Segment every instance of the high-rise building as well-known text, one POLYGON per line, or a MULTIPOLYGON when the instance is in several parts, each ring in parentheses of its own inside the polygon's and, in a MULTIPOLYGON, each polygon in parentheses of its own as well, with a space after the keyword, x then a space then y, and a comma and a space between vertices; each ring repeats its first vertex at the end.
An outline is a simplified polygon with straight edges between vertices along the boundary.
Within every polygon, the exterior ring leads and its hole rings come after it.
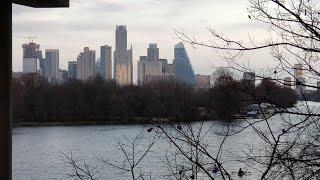
POLYGON ((95 76, 95 52, 94 50, 90 50, 89 47, 85 47, 83 52, 81 52, 77 59, 77 79, 79 79, 85 81, 95 76))
POLYGON ((243 80, 253 81, 254 83, 255 79, 255 73, 251 72, 244 72, 243 75, 243 80))
POLYGON ((173 62, 175 74, 175 79, 179 81, 183 82, 189 85, 195 85, 196 83, 194 72, 187 53, 183 43, 181 42, 176 45, 175 44, 174 53, 174 58, 173 62))
POLYGON ((140 56, 139 60, 142 62, 144 62, 148 60, 147 56, 140 56))
POLYGON ((297 94, 301 94, 305 92, 306 88, 306 86, 304 86, 306 82, 306 79, 302 77, 301 78, 297 78, 296 80, 296 84, 295 89, 296 87, 296 92, 297 94))
POLYGON ((159 48, 158 48, 156 43, 152 44, 153 43, 150 43, 148 48, 147 49, 147 56, 140 56, 140 58, 138 62, 138 85, 151 85, 151 86, 155 85, 160 81, 174 80, 174 71, 173 64, 168 64, 168 60, 166 59, 160 59, 159 56, 159 48))
POLYGON ((169 75, 173 75, 174 76, 175 75, 174 68, 173 64, 168 64, 167 68, 167 72, 169 75))
POLYGON ((104 76, 102 70, 100 59, 99 56, 95 62, 95 74, 101 77, 103 77, 104 76))
POLYGON ((38 52, 39 66, 40 69, 39 70, 41 76, 45 77, 45 59, 42 54, 42 52, 40 49, 38 52))
POLYGON ((154 86, 159 82, 162 81, 173 80, 174 76, 172 74, 168 74, 165 70, 169 68, 166 67, 168 66, 167 61, 156 60, 154 61, 147 61, 144 63, 145 67, 145 71, 143 84, 145 85, 149 85, 154 86))
POLYGON ((306 85, 305 87, 306 83, 306 79, 302 77, 298 78, 296 78, 296 87, 295 85, 296 89, 296 93, 300 95, 306 92, 306 85))
POLYGON ((140 58, 138 62, 138 85, 141 85, 139 86, 143 85, 143 83, 145 79, 145 63, 147 60, 147 56, 140 56, 140 58))
POLYGON ((303 74, 303 65, 299 63, 300 64, 294 64, 294 76, 297 80, 298 79, 302 78, 303 74))
POLYGON ((297 94, 301 94, 305 92, 306 88, 306 86, 304 86, 306 82, 305 78, 303 78, 303 65, 299 63, 298 64, 294 64, 294 71, 295 85, 295 89, 297 94))
POLYGON ((46 49, 45 52, 45 77, 48 81, 52 83, 56 83, 58 82, 60 78, 59 69, 59 50, 57 49, 46 49))
POLYGON ((162 73, 166 73, 167 75, 168 71, 168 60, 166 59, 158 59, 157 61, 161 62, 162 64, 162 73))
POLYGON ((39 58, 39 51, 40 45, 38 44, 32 43, 28 43, 30 44, 24 44, 22 45, 23 51, 23 72, 26 73, 37 73, 37 67, 38 63, 37 62, 39 58))
POLYGON ((254 86, 255 84, 255 77, 256 79, 255 73, 251 72, 244 72, 243 75, 243 80, 246 82, 250 83, 251 86, 254 86))
POLYGON ((295 86, 297 90, 297 86, 301 83, 299 81, 299 79, 300 81, 303 76, 303 69, 302 71, 303 65, 299 63, 300 64, 294 64, 294 74, 295 82, 296 86, 295 86))
POLYGON ((77 77, 77 61, 69 61, 68 64, 68 78, 71 79, 76 79, 77 77))
POLYGON ((284 87, 291 88, 292 84, 291 77, 285 77, 284 80, 284 87))
POLYGON ((60 71, 60 78, 62 82, 67 82, 68 80, 68 72, 69 71, 65 70, 60 69, 59 73, 60 71))
POLYGON ((196 77, 196 88, 199 89, 206 89, 210 88, 210 75, 203 75, 197 74, 196 77))
POLYGON ((139 61, 138 64, 138 85, 143 85, 147 83, 147 79, 150 79, 150 77, 154 78, 156 76, 160 76, 163 74, 162 71, 162 63, 159 61, 139 61))
POLYGON ((100 67, 101 73, 104 79, 108 80, 112 79, 112 50, 111 46, 105 45, 106 46, 101 46, 100 51, 100 67))
POLYGON ((162 71, 163 67, 161 66, 163 66, 162 62, 158 61, 146 61, 145 64, 145 73, 146 75, 151 74, 156 75, 164 73, 162 71))
POLYGON ((159 58, 159 48, 158 48, 156 43, 150 43, 148 49, 147 48, 147 53, 148 61, 152 61, 160 59, 159 58))
POLYGON ((127 33, 126 26, 122 25, 118 25, 120 26, 116 26, 116 48, 114 52, 114 78, 119 85, 128 85, 132 84, 133 80, 133 74, 132 53, 132 46, 128 51, 127 48, 127 33))

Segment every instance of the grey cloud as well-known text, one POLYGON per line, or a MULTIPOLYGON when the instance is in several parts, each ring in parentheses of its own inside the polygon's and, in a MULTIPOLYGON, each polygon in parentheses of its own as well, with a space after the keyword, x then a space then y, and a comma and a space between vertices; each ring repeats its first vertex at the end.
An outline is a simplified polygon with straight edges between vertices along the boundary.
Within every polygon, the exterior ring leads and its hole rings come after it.
POLYGON ((227 29, 236 29, 241 30, 239 29, 246 30, 254 31, 259 30, 266 30, 266 24, 259 23, 246 21, 241 21, 243 22, 236 22, 224 24, 223 27, 227 29))
POLYGON ((100 12, 109 13, 107 12, 111 13, 116 12, 123 11, 127 9, 127 7, 126 5, 122 3, 108 2, 98 2, 94 3, 91 3, 87 5, 83 6, 80 6, 83 11, 87 11, 95 13, 102 13, 100 12))
MULTIPOLYGON (((189 31, 197 33, 200 29, 205 31, 206 25, 220 26, 222 31, 230 29, 239 29, 239 32, 247 31, 248 25, 255 29, 260 28, 252 23, 240 22, 236 20, 232 20, 233 23, 227 23, 219 17, 213 16, 211 18, 211 7, 229 10, 236 9, 238 4, 245 5, 246 0, 148 0, 70 0, 71 8, 55 9, 37 9, 14 5, 13 8, 13 34, 18 36, 31 34, 39 37, 39 43, 49 46, 61 46, 60 48, 66 52, 62 55, 68 57, 75 57, 85 43, 89 43, 98 47, 103 40, 111 42, 114 41, 114 32, 116 24, 126 24, 128 29, 128 42, 134 44, 134 52, 135 58, 146 53, 147 42, 159 41, 163 42, 162 48, 171 48, 175 42, 173 28, 183 28, 189 31), (58 38, 65 40, 61 45, 57 41, 58 38), (78 46, 70 45, 70 43, 78 44, 78 46), (232 3, 230 6, 226 3, 232 3), (221 5, 223 8, 218 7, 221 5)), ((16 42, 13 49, 20 52, 20 55, 13 54, 15 59, 21 60, 21 46, 18 40, 14 39, 16 42)), ((172 49, 166 53, 162 53, 163 57, 172 57, 172 49)), ((194 59, 204 59, 200 55, 190 52, 194 59)), ((204 56, 212 56, 212 51, 203 51, 204 56)), ((202 70, 208 66, 192 64, 202 70)), ((243 18, 247 18, 246 13, 243 18)), ((229 16, 225 18, 230 20, 229 16)), ((213 15, 217 12, 212 12, 213 15)))
POLYGON ((92 21, 88 22, 69 22, 49 21, 39 21, 31 23, 29 22, 25 22, 13 23, 13 27, 14 33, 21 33, 30 32, 34 33, 49 32, 61 32, 65 31, 78 32, 87 32, 94 31, 92 32, 103 31, 107 31, 113 29, 114 29, 114 25, 109 23, 99 23, 92 21))

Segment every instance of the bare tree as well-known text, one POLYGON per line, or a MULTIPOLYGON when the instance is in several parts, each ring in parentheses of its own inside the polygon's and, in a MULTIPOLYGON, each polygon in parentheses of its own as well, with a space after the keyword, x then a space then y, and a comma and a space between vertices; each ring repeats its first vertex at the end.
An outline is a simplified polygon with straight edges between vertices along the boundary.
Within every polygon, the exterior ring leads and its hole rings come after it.
MULTIPOLYGON (((256 88, 248 89, 236 86, 245 94, 247 99, 241 99, 244 101, 257 104, 260 112, 260 117, 256 119, 247 119, 245 125, 239 125, 237 130, 230 131, 230 124, 227 124, 224 133, 215 135, 221 137, 221 142, 208 142, 207 135, 212 129, 204 127, 203 121, 197 126, 190 122, 177 122, 167 125, 156 125, 148 131, 164 138, 175 149, 167 153, 166 162, 172 177, 176 179, 199 179, 200 174, 210 179, 216 179, 212 167, 217 167, 221 179, 232 179, 232 172, 225 167, 226 161, 222 158, 226 141, 231 137, 250 129, 254 132, 262 143, 261 147, 249 147, 243 156, 237 155, 237 160, 256 170, 261 180, 270 179, 320 179, 320 116, 318 109, 312 108, 306 98, 306 92, 297 88, 296 93, 300 95, 302 101, 294 107, 289 107, 270 97, 280 92, 269 90, 257 95, 256 88), (269 104, 267 109, 263 103, 269 104), (216 151, 212 150, 212 146, 216 147, 216 151)), ((264 42, 256 42, 250 38, 248 42, 232 40, 220 34, 213 29, 209 28, 210 36, 207 41, 199 41, 193 36, 188 35, 181 31, 175 31, 178 38, 192 45, 216 49, 222 53, 228 61, 233 63, 232 69, 242 72, 247 71, 253 72, 253 70, 237 62, 237 58, 245 52, 268 49, 277 62, 276 66, 268 71, 274 76, 270 78, 263 73, 256 73, 256 77, 261 80, 267 78, 277 84, 284 85, 283 80, 278 76, 279 72, 293 78, 294 86, 299 86, 311 88, 317 88, 311 80, 319 80, 319 53, 320 31, 319 24, 320 12, 319 1, 315 0, 249 0, 248 18, 268 26, 273 34, 264 42), (291 71, 296 70, 295 63, 302 64, 305 75, 310 81, 302 81, 291 71)), ((119 143, 120 150, 125 156, 125 163, 119 166, 109 161, 102 161, 110 166, 130 173, 133 179, 143 178, 143 173, 136 176, 136 169, 143 158, 148 154, 155 141, 145 148, 137 148, 143 138, 139 135, 132 139, 127 139, 125 143, 119 143), (137 149, 140 155, 136 156, 137 149)), ((185 106, 189 106, 190 99, 187 99, 185 106)), ((206 109, 211 110, 210 106, 206 109)))
MULTIPOLYGON (((237 58, 245 52, 255 51, 261 49, 269 49, 271 54, 278 63, 275 67, 270 70, 275 78, 270 78, 271 81, 282 84, 284 84, 277 74, 282 73, 293 78, 296 87, 300 86, 311 88, 315 88, 314 81, 319 80, 319 50, 320 35, 319 20, 320 14, 319 1, 315 0, 250 0, 249 12, 248 18, 263 24, 268 25, 272 33, 268 39, 264 42, 260 43, 250 39, 248 42, 232 40, 220 34, 213 29, 209 27, 210 37, 207 41, 198 41, 195 37, 188 35, 182 31, 175 31, 178 38, 194 46, 201 46, 215 49, 224 54, 225 58, 232 61, 234 70, 242 71, 253 71, 248 67, 246 67, 237 62, 237 58), (302 64, 302 68, 308 81, 303 81, 291 71, 297 70, 296 64, 302 64)), ((261 170, 261 179, 318 179, 320 175, 320 171, 319 140, 320 136, 319 121, 319 114, 317 110, 311 108, 306 98, 306 91, 296 88, 296 91, 302 101, 302 106, 295 108, 290 108, 284 107, 268 99, 272 106, 273 112, 271 116, 262 113, 262 119, 257 121, 249 122, 249 125, 243 129, 250 127, 253 128, 266 145, 263 147, 264 153, 257 153, 249 152, 247 160, 252 164, 258 164, 263 166, 263 170, 261 170), (267 132, 261 130, 255 125, 263 121, 268 130, 267 132), (272 125, 271 121, 276 118, 282 123, 276 125, 272 125)), ((253 93, 251 98, 259 102, 263 97, 258 97, 253 93)), ((257 74, 257 78, 266 78, 265 74, 257 74)), ((260 110, 264 109, 260 106, 260 110)))
POLYGON ((124 136, 119 140, 117 144, 119 149, 123 154, 125 158, 121 164, 117 164, 100 156, 98 159, 102 162, 111 167, 122 171, 130 173, 131 176, 133 180, 144 179, 146 175, 145 173, 141 171, 141 167, 139 167, 144 158, 151 152, 151 149, 155 143, 156 143, 159 138, 158 134, 154 134, 147 144, 143 141, 145 141, 149 138, 144 137, 145 131, 145 130, 141 130, 136 136, 132 137, 124 136))
POLYGON ((152 180, 151 171, 149 174, 145 174, 142 169, 141 164, 146 157, 151 152, 153 147, 159 138, 159 134, 154 134, 151 138, 145 137, 146 130, 141 130, 136 136, 132 137, 127 136, 123 135, 122 138, 117 139, 117 146, 119 150, 123 155, 124 159, 120 162, 116 162, 112 161, 105 157, 98 155, 94 164, 100 163, 100 166, 96 165, 92 165, 88 164, 85 160, 79 160, 75 158, 72 153, 70 155, 63 153, 64 160, 67 165, 72 168, 71 172, 67 175, 75 179, 83 180, 88 179, 93 180, 98 178, 98 175, 104 172, 105 166, 118 170, 125 173, 129 173, 132 179, 133 180, 142 180, 148 177, 152 180))
POLYGON ((72 152, 69 153, 71 154, 62 153, 62 159, 68 167, 72 168, 71 172, 67 174, 68 176, 69 177, 73 179, 84 180, 94 180, 98 179, 98 175, 101 169, 100 167, 99 169, 97 165, 93 166, 89 164, 84 160, 80 160, 74 156, 72 152))

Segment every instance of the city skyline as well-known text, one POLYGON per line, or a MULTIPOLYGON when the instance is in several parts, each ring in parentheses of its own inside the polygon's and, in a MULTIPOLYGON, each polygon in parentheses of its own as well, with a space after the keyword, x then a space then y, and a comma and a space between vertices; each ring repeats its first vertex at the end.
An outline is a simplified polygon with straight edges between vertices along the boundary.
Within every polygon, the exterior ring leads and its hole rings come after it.
MULTIPOLYGON (((150 43, 157 43, 160 50, 160 57, 168 59, 169 63, 172 63, 173 58, 172 48, 179 42, 174 33, 174 29, 183 30, 200 38, 207 38, 209 34, 206 28, 210 26, 229 35, 233 34, 247 36, 249 31, 254 34, 258 34, 263 28, 256 24, 249 21, 247 17, 246 6, 246 1, 236 1, 231 6, 227 3, 218 1, 208 1, 206 0, 201 3, 190 1, 183 2, 177 1, 143 1, 135 2, 128 0, 115 1, 107 0, 100 0, 84 3, 80 0, 71 2, 69 9, 38 9, 23 7, 18 5, 14 5, 13 10, 13 71, 21 71, 21 50, 16 48, 27 42, 28 39, 14 38, 18 36, 35 36, 39 38, 33 40, 41 45, 42 49, 51 48, 56 48, 60 49, 60 67, 67 70, 68 62, 76 60, 78 52, 86 46, 96 50, 96 55, 100 54, 99 49, 101 45, 108 44, 115 48, 114 31, 115 24, 126 24, 130 30, 130 34, 128 34, 128 44, 132 44, 134 48, 133 55, 133 71, 137 72, 137 63, 140 55, 144 54, 146 46, 150 43), (224 12, 219 9, 226 6, 230 7, 234 11, 231 13, 224 12), (186 16, 184 10, 194 9, 195 15, 190 16, 186 16), (123 13, 132 14, 132 17, 123 17, 123 13), (98 18, 104 16, 113 16, 112 20, 108 18, 98 18), (226 16, 222 22, 218 16, 226 16), (135 11, 140 8, 144 8, 143 12, 135 11), (167 23, 167 18, 171 18, 172 22, 167 23), (76 16, 81 14, 82 18, 73 18, 76 16), (181 10, 174 8, 179 6, 181 10), (217 13, 211 13, 213 9, 217 13), (86 9, 85 13, 81 13, 86 9), (68 18, 70 15, 72 19, 68 18)), ((213 70, 213 66, 217 67, 226 65, 221 56, 210 49, 200 48, 195 49, 186 43, 186 48, 190 57, 191 63, 193 64, 195 73, 210 74, 213 70)), ((133 79, 137 80, 136 73, 133 73, 133 79)), ((263 60, 258 59, 256 64, 263 60)))
MULTIPOLYGON (((132 45, 128 48, 127 30, 125 25, 116 25, 115 36, 116 42, 114 54, 114 57, 112 58, 112 47, 107 45, 100 46, 100 57, 96 58, 96 51, 92 50, 88 47, 84 47, 83 51, 78 56, 76 61, 68 61, 68 70, 60 69, 59 58, 59 49, 45 49, 45 57, 43 58, 39 43, 37 44, 30 40, 30 43, 22 45, 23 51, 23 73, 35 72, 46 78, 50 83, 64 82, 69 79, 77 79, 85 81, 95 76, 99 75, 104 79, 108 80, 113 79, 120 85, 126 85, 137 84, 133 82, 132 45), (31 64, 29 59, 33 60, 31 64), (113 69, 113 78, 111 75, 113 69), (112 65, 112 60, 113 58, 113 68, 112 65)), ((177 65, 169 64, 167 59, 160 58, 157 43, 149 43, 149 46, 146 51, 147 56, 140 56, 140 61, 138 62, 137 81, 139 85, 145 84, 141 80, 145 81, 145 83, 153 83, 160 80, 168 79, 174 79, 175 75, 175 71, 180 72, 185 71, 185 65, 191 68, 192 73, 191 75, 182 79, 188 84, 190 79, 193 85, 195 85, 194 73, 184 46, 182 41, 175 45, 174 54, 175 59, 172 61, 177 65), (182 49, 183 53, 177 56, 177 47, 182 49), (185 61, 183 64, 176 63, 178 59, 185 61), (176 70, 169 70, 171 65, 176 70)), ((181 80, 182 74, 178 72, 178 80, 181 80)))
MULTIPOLYGON (((96 50, 90 50, 89 47, 84 47, 84 51, 80 53, 76 61, 68 61, 68 70, 59 69, 59 49, 45 49, 45 57, 42 56, 42 51, 39 44, 34 43, 33 41, 27 44, 22 44, 23 51, 23 55, 22 59, 23 63, 23 73, 38 73, 52 83, 61 82, 71 79, 77 79, 85 81, 92 77, 99 75, 106 80, 114 79, 119 85, 128 85, 135 84, 142 85, 155 82, 164 79, 173 78, 191 85, 204 86, 197 83, 202 83, 206 84, 207 76, 209 76, 209 81, 213 73, 208 75, 202 74, 195 74, 183 42, 176 44, 174 48, 174 57, 172 64, 168 63, 167 59, 160 58, 157 43, 149 43, 149 47, 146 48, 146 52, 147 56, 140 56, 139 60, 137 64, 138 68, 137 72, 132 72, 132 44, 129 50, 127 47, 127 32, 126 25, 117 25, 115 33, 116 45, 116 49, 114 52, 114 58, 112 58, 112 47, 107 45, 100 46, 101 57, 95 58, 96 50), (122 66, 119 69, 121 73, 116 74, 115 70, 119 64, 122 66), (137 73, 137 81, 132 81, 133 73, 137 73), (114 77, 110 76, 114 71, 114 77), (119 60, 115 60, 117 56, 119 60), (127 67, 123 69, 124 66, 128 66, 127 67)), ((305 84, 306 80, 303 75, 303 64, 294 64, 294 79, 292 82, 298 81, 305 84)), ((243 72, 243 76, 242 79, 255 81, 255 72, 243 72)), ((298 92, 306 92, 306 87, 300 87, 299 83, 295 83, 294 89, 298 92)), ((283 77, 283 86, 290 87, 291 77, 283 77)), ((223 69, 228 67, 219 67, 223 69)), ((319 86, 319 82, 317 82, 317 87, 319 86)))
POLYGON ((0 41, 4 50, 3 77, 1 95, 4 99, 3 107, 3 133, 2 143, 4 160, 3 179, 31 180, 36 179, 113 179, 121 180, 152 179, 262 179, 283 180, 320 179, 320 46, 320 0, 227 0, 18 0, 14 0, 1 6, 5 18, 3 35, 8 36, 0 41))

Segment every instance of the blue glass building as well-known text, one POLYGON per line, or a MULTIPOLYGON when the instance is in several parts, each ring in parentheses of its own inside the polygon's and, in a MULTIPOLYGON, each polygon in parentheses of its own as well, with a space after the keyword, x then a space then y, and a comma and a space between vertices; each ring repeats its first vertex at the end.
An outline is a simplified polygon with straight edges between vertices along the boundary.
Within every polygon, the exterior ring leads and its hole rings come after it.
POLYGON ((186 83, 186 84, 194 86, 196 83, 194 72, 187 53, 183 43, 181 42, 176 45, 175 44, 174 53, 174 58, 173 63, 175 75, 176 80, 186 83))

